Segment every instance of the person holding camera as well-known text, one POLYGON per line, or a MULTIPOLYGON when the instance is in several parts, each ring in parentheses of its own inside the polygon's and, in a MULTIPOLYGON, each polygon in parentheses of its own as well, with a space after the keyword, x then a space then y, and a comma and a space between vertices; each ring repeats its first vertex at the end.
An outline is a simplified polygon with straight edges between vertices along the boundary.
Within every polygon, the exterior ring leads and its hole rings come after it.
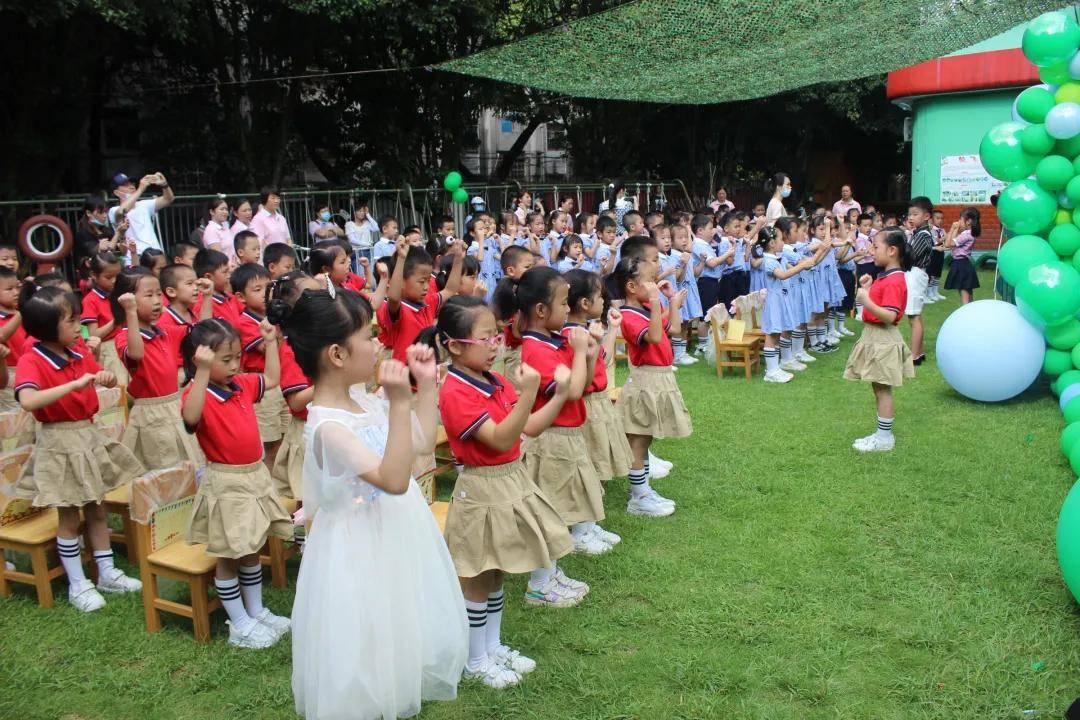
POLYGON ((113 229, 118 229, 120 223, 126 220, 127 224, 126 238, 135 243, 136 255, 150 248, 164 251, 164 247, 157 233, 154 223, 155 214, 173 202, 175 196, 168 182, 162 173, 157 172, 143 176, 136 187, 133 180, 123 173, 116 174, 111 181, 112 193, 120 200, 120 204, 109 209, 108 215, 109 223, 113 229), (163 193, 155 198, 141 198, 150 186, 160 187, 163 193))

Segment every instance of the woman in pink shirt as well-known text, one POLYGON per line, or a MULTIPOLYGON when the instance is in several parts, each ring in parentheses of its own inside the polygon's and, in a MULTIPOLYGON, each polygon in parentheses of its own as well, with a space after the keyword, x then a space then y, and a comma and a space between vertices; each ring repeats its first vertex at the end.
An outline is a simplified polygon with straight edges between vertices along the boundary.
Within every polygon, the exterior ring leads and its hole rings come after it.
POLYGON ((251 229, 253 210, 250 201, 245 198, 240 198, 235 200, 232 206, 232 212, 234 219, 231 228, 231 235, 234 239, 237 234, 242 231, 251 229))
POLYGON ((279 211, 281 200, 280 192, 275 188, 264 187, 260 192, 260 208, 253 218, 250 229, 258 235, 263 249, 269 244, 281 242, 292 246, 291 235, 286 218, 279 211))
POLYGON ((945 285, 946 290, 959 290, 962 304, 970 303, 973 298, 973 289, 980 287, 977 273, 971 261, 971 253, 976 240, 981 232, 980 215, 976 208, 968 207, 961 211, 960 220, 953 223, 945 239, 945 249, 952 249, 952 261, 945 285))
POLYGON ((209 202, 207 215, 208 221, 201 236, 204 247, 220 251, 231 257, 233 253, 232 232, 228 224, 229 207, 225 200, 221 198, 215 198, 209 202))

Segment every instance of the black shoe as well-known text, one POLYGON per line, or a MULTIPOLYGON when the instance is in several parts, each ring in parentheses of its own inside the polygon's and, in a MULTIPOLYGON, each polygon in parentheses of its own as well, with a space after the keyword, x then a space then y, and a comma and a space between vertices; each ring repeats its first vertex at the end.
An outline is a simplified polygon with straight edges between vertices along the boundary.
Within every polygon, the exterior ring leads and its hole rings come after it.
POLYGON ((922 365, 926 358, 925 354, 921 354, 913 360, 913 365, 918 366, 922 365))

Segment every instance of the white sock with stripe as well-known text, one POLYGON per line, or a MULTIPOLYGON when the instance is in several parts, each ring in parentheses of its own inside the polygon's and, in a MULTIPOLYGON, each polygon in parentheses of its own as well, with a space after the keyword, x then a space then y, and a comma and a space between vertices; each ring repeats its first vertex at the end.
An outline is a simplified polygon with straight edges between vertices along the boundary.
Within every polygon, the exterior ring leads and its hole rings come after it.
POLYGON ((883 418, 879 416, 877 419, 877 430, 875 434, 879 439, 887 440, 893 438, 893 434, 892 430, 894 422, 894 418, 883 418))
POLYGON ((806 331, 804 330, 796 330, 792 331, 791 340, 792 338, 792 350, 796 355, 804 351, 806 331))
POLYGON ((779 343, 779 349, 781 362, 790 362, 792 359, 792 339, 781 336, 779 343))
POLYGON ((469 655, 467 665, 468 669, 475 670, 480 667, 487 658, 487 639, 486 635, 487 609, 488 604, 486 600, 477 602, 466 599, 465 603, 469 625, 469 655))
POLYGON ((640 469, 631 468, 628 475, 629 483, 629 489, 631 498, 638 498, 648 493, 650 489, 648 470, 644 467, 640 469))
POLYGON ((78 538, 62 538, 58 536, 56 539, 57 553, 71 585, 86 580, 81 558, 80 543, 78 538))
POLYGON ((241 632, 246 631, 255 621, 246 611, 243 603, 238 577, 226 580, 215 578, 215 586, 220 600, 228 616, 230 623, 241 632))
POLYGON ((252 617, 256 617, 263 609, 262 596, 262 576, 263 572, 261 564, 250 566, 238 566, 238 578, 244 605, 248 614, 252 617))
POLYGON ((762 352, 765 359, 767 373, 773 373, 779 370, 779 356, 780 352, 778 348, 772 347, 765 347, 762 352))
POLYGON ((501 644, 501 622, 504 605, 504 594, 503 589, 501 586, 499 589, 489 594, 487 602, 486 637, 486 649, 490 651, 498 648, 501 644))

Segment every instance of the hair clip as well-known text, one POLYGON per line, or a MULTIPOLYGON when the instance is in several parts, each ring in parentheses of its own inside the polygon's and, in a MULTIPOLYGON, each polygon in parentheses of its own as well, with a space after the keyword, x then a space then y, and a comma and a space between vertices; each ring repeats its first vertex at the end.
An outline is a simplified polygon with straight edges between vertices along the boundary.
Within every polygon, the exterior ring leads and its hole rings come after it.
POLYGON ((336 299, 336 290, 329 274, 326 274, 327 291, 331 299, 332 300, 336 299))

